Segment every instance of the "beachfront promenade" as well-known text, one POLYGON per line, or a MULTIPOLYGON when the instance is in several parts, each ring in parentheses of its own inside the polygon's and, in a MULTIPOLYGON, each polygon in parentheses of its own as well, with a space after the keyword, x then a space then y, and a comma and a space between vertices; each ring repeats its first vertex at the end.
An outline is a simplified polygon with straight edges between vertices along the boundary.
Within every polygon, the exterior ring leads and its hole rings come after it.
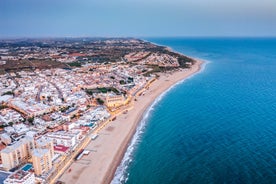
POLYGON ((118 116, 123 113, 127 112, 133 109, 134 105, 134 98, 135 100, 139 94, 140 96, 142 92, 149 87, 152 82, 156 80, 154 79, 156 78, 152 79, 143 86, 136 91, 133 97, 130 97, 130 98, 127 104, 119 108, 114 111, 110 112, 111 116, 108 119, 101 122, 99 124, 94 130, 90 130, 86 137, 78 144, 74 151, 63 157, 61 161, 55 169, 55 171, 50 174, 47 179, 47 182, 51 184, 55 182, 70 166, 74 161, 76 156, 78 155, 81 150, 85 149, 92 139, 91 138, 92 135, 97 134, 118 116))
POLYGON ((113 116, 107 121, 103 123, 94 131, 100 135, 97 139, 88 143, 85 149, 90 150, 96 150, 88 155, 77 161, 73 162, 69 170, 69 167, 65 167, 63 175, 57 180, 67 183, 80 183, 84 184, 97 183, 110 183, 113 178, 115 172, 122 159, 132 137, 135 132, 138 125, 146 110, 158 96, 168 89, 177 82, 186 78, 199 71, 202 62, 197 62, 194 66, 189 69, 180 70, 170 74, 162 74, 157 80, 150 84, 150 86, 147 85, 142 89, 144 94, 139 96, 138 94, 134 97, 129 105, 130 108, 127 113, 123 113, 126 109, 114 112, 113 116), (116 118, 113 122, 112 120, 116 115, 116 118))

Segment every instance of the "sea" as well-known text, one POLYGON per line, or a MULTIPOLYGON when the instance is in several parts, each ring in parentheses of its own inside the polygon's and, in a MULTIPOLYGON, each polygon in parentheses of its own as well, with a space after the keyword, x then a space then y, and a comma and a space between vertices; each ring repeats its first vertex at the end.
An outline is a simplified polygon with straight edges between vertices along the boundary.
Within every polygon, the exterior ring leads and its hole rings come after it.
POLYGON ((252 184, 276 184, 276 38, 143 38, 146 40, 161 45, 167 46, 178 52, 205 61, 201 71, 193 76, 177 84, 164 93, 147 109, 127 150, 124 157, 115 174, 112 184, 252 184))

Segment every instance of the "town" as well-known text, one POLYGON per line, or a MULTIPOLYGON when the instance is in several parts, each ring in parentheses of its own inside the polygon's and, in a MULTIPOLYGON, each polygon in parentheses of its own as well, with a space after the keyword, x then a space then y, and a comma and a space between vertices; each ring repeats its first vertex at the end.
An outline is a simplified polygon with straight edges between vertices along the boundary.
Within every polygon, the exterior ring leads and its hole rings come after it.
POLYGON ((137 96, 143 95, 151 83, 158 79, 158 72, 170 72, 174 70, 184 70, 194 63, 193 59, 174 52, 168 48, 156 45, 145 41, 132 38, 101 39, 97 38, 78 38, 73 39, 49 39, 33 40, 29 39, 17 40, 0 40, 0 47, 0 146, 0 181, 6 184, 17 183, 54 183, 64 170, 73 162, 86 154, 94 154, 84 148, 87 144, 97 138, 99 131, 109 123, 113 121, 120 113, 128 113, 132 108, 137 96))

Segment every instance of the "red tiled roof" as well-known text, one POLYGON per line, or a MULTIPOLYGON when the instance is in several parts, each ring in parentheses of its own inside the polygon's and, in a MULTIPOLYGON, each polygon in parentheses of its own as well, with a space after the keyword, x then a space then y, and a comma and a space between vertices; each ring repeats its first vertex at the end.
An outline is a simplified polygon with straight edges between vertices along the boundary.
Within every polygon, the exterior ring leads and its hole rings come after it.
POLYGON ((52 58, 58 59, 59 58, 63 58, 61 56, 57 55, 53 55, 52 58))
POLYGON ((54 151, 66 152, 66 151, 70 148, 62 145, 57 145, 55 146, 54 147, 54 151))
POLYGON ((86 56, 86 54, 78 53, 73 53, 69 54, 69 56, 86 56))

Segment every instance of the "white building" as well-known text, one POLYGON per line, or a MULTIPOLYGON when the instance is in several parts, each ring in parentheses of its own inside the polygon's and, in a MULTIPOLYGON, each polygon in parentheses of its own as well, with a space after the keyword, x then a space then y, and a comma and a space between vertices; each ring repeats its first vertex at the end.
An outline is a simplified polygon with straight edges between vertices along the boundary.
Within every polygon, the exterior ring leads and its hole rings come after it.
POLYGON ((55 145, 62 145, 67 147, 71 147, 75 146, 76 142, 77 144, 77 140, 79 136, 80 131, 79 133, 66 132, 64 131, 58 131, 60 132, 55 132, 49 133, 45 135, 46 137, 47 138, 52 140, 55 145))
POLYGON ((43 149, 48 149, 50 152, 52 159, 54 156, 54 151, 53 140, 51 139, 43 138, 39 138, 41 139, 36 140, 35 144, 36 148, 43 149))
POLYGON ((11 143, 12 142, 11 137, 6 133, 4 133, 0 135, 0 138, 1 142, 2 142, 7 145, 11 143))
POLYGON ((3 183, 6 184, 34 184, 35 182, 35 178, 34 173, 27 172, 22 170, 18 170, 17 172, 13 173, 6 178, 3 183))

